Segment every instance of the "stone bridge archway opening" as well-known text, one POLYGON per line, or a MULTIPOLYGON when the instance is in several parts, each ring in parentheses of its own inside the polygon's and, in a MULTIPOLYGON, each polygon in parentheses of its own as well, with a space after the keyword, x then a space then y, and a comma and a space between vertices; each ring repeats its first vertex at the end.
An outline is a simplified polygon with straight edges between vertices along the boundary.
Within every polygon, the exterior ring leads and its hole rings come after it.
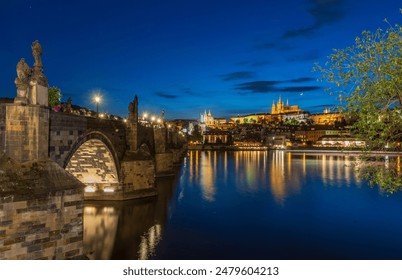
POLYGON ((106 139, 96 134, 91 134, 82 139, 75 146, 70 156, 66 159, 65 170, 67 171, 87 186, 85 188, 85 193, 108 193, 117 191, 120 189, 119 176, 119 168, 117 159, 113 150, 107 143, 106 139))

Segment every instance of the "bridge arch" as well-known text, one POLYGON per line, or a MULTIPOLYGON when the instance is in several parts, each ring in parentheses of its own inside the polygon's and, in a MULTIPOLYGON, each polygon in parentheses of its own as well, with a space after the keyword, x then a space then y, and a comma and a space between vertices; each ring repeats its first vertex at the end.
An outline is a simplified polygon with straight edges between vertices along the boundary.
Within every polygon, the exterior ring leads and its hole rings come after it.
POLYGON ((120 163, 116 152, 110 140, 103 133, 96 131, 91 131, 77 140, 73 145, 63 164, 64 169, 70 173, 86 185, 87 185, 86 191, 107 190, 113 191, 119 187, 121 175, 120 174, 120 163))

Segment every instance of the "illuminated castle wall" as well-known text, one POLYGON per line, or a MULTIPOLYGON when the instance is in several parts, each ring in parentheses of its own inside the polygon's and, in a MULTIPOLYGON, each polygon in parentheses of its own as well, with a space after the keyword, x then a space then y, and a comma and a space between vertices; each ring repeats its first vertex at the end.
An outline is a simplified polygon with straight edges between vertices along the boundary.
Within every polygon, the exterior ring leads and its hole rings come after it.
POLYGON ((288 101, 286 101, 286 105, 285 106, 280 96, 276 105, 274 101, 273 102, 271 112, 271 114, 280 114, 293 113, 297 113, 301 111, 303 111, 298 107, 300 106, 296 105, 289 106, 288 101))

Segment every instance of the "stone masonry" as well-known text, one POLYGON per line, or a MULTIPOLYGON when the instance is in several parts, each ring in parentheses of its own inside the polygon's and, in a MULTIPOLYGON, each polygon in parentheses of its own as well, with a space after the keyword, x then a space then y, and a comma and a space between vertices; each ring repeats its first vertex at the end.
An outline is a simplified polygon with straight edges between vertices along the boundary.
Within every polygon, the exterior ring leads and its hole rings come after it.
POLYGON ((0 259, 70 259, 83 258, 83 185, 70 174, 50 160, 19 163, 3 154, 0 158, 0 259))

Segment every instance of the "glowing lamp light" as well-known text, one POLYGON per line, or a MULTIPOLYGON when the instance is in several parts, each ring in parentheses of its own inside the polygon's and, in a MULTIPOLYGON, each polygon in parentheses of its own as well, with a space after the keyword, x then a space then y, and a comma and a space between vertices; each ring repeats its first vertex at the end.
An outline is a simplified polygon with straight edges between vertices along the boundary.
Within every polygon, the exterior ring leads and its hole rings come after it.
POLYGON ((104 192, 109 193, 110 193, 114 192, 114 188, 110 187, 105 187, 104 190, 104 192))
POLYGON ((145 120, 148 116, 148 114, 147 113, 143 113, 143 117, 145 120))
POLYGON ((151 121, 155 121, 156 118, 153 116, 151 117, 151 121))
POLYGON ((99 104, 101 101, 101 97, 99 95, 95 95, 94 100, 94 101, 96 104, 96 111, 98 117, 99 115, 99 104))
POLYGON ((160 117, 159 119, 158 117, 157 122, 160 123, 161 121, 160 117))
POLYGON ((87 192, 95 192, 95 188, 92 186, 89 185, 85 187, 84 191, 87 192))

